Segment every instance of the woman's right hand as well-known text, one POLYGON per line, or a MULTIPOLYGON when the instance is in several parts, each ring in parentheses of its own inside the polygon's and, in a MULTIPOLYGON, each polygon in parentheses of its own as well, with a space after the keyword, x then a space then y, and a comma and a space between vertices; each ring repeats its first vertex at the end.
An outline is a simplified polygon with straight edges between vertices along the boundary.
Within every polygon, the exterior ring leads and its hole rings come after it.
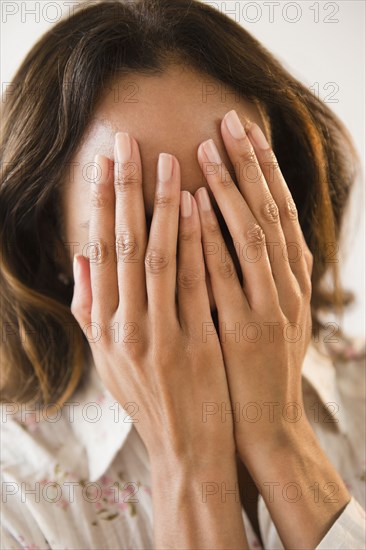
POLYGON ((132 402, 138 409, 134 424, 152 457, 169 456, 195 463, 222 462, 226 456, 230 459, 236 454, 231 414, 215 414, 206 420, 204 412, 223 407, 230 411, 230 401, 220 343, 212 322, 206 283, 199 214, 194 197, 187 191, 181 191, 180 168, 177 158, 166 154, 160 155, 153 216, 148 239, 142 187, 141 158, 136 140, 123 133, 118 133, 115 144, 115 162, 99 154, 95 159, 96 173, 91 189, 91 209, 88 259, 81 255, 75 256, 74 267, 75 286, 71 310, 82 329, 86 329, 96 367, 105 386, 122 406, 132 402), (179 244, 177 259, 177 239, 179 244))

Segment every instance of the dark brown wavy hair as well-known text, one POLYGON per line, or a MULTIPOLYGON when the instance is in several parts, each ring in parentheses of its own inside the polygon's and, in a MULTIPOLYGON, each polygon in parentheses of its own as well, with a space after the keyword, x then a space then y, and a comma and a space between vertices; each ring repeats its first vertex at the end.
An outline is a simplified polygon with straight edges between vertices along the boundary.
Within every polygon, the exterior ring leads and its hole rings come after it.
POLYGON ((340 287, 337 262, 332 261, 340 235, 341 224, 356 172, 357 158, 348 132, 328 107, 294 77, 248 32, 219 11, 195 0, 145 0, 130 2, 114 0, 83 6, 70 17, 59 22, 40 39, 27 55, 17 72, 3 102, 0 150, 2 168, 0 198, 2 264, 0 273, 2 330, 1 369, 2 402, 34 403, 62 405, 81 383, 90 347, 70 311, 74 284, 64 285, 58 278, 59 266, 55 257, 55 249, 62 240, 62 219, 59 207, 65 168, 72 157, 92 116, 94 106, 112 80, 131 71, 158 74, 176 59, 227 85, 258 105, 266 115, 275 153, 298 208, 299 218, 308 246, 314 255, 312 307, 313 332, 323 325, 318 315, 323 310, 341 310, 353 297, 340 287), (325 286, 324 277, 329 270, 332 283, 325 286))

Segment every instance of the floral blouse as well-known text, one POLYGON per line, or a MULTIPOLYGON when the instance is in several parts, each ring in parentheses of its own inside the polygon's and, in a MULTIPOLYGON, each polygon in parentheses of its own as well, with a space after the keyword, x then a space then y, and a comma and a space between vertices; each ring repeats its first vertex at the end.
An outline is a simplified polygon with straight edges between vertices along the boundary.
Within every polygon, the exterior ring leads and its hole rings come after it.
MULTIPOLYGON (((52 415, 37 409, 13 404, 1 404, 1 513, 0 546, 2 550, 19 549, 33 550, 46 549, 72 550, 77 549, 154 549, 150 469, 147 451, 135 427, 133 405, 124 410, 103 385, 95 367, 91 365, 85 385, 75 392, 72 399, 52 415)), ((329 337, 310 343, 303 365, 303 393, 306 413, 323 449, 345 482, 352 498, 315 550, 360 550, 365 547, 365 484, 366 480, 365 425, 365 345, 360 339, 337 341, 329 337)), ((250 549, 284 549, 263 498, 258 496, 258 517, 263 546, 259 542, 243 508, 243 517, 250 549)))

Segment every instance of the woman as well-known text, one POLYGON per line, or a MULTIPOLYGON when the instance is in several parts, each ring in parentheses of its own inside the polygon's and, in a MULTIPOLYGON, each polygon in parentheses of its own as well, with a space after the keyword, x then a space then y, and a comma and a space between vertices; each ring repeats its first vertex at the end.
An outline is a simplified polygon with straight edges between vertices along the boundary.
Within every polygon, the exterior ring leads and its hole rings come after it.
POLYGON ((340 310, 349 299, 338 283, 334 252, 355 174, 355 155, 350 138, 338 119, 242 28, 213 9, 193 0, 94 3, 53 27, 31 50, 17 73, 4 109, 1 153, 4 169, 1 185, 2 290, 3 296, 2 428, 3 548, 231 548, 361 548, 364 543, 364 457, 361 443, 364 438, 363 351, 320 317, 324 310, 340 310), (333 287, 325 289, 324 278, 331 270, 333 287))

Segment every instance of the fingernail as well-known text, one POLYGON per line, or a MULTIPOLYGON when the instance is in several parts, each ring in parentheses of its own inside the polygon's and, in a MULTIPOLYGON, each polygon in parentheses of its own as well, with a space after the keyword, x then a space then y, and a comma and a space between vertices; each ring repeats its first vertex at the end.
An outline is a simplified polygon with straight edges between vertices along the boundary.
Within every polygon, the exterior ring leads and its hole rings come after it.
POLYGON ((252 123, 250 127, 250 134, 258 148, 264 150, 269 148, 270 147, 265 136, 264 135, 262 131, 258 125, 254 123, 252 123))
POLYGON ((244 128, 235 110, 233 110, 226 114, 225 118, 225 122, 230 133, 234 139, 241 139, 245 137, 245 133, 244 128))
POLYGON ((204 186, 198 190, 197 194, 198 194, 199 203, 203 211, 210 211, 211 209, 211 204, 207 190, 204 186))
POLYGON ((122 163, 126 162, 126 161, 130 160, 131 156, 131 141, 128 133, 120 132, 115 135, 116 139, 115 143, 116 147, 116 156, 118 161, 122 163))
POLYGON ((186 191, 181 191, 181 212, 183 217, 190 217, 192 213, 192 198, 190 192, 186 191))
POLYGON ((79 254, 74 254, 73 261, 73 266, 74 280, 76 280, 79 276, 80 271, 80 267, 78 262, 78 258, 79 254))
POLYGON ((166 153, 160 153, 158 161, 158 177, 159 181, 163 183, 167 181, 171 178, 173 169, 173 160, 171 155, 166 153))
POLYGON ((215 162, 213 163, 221 164, 222 161, 216 146, 213 140, 211 139, 203 143, 202 145, 205 153, 210 162, 215 162))
POLYGON ((94 158, 94 163, 91 167, 91 173, 90 180, 92 184, 97 184, 100 178, 100 169, 98 160, 98 156, 97 154, 94 158))

